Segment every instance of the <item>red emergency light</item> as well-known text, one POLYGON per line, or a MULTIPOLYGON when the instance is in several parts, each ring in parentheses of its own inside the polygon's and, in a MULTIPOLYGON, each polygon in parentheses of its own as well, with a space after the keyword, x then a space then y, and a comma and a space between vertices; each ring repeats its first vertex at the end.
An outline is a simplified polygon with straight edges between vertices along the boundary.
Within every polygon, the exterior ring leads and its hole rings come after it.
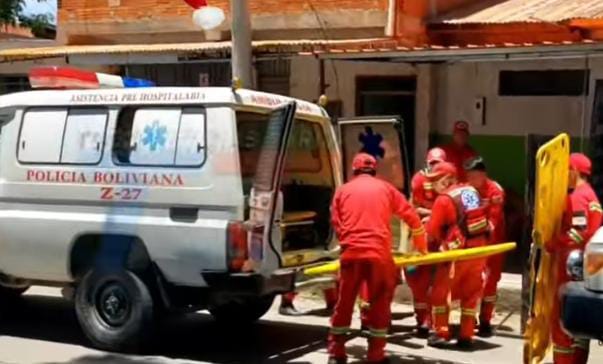
POLYGON ((67 67, 49 66, 41 67, 32 68, 29 73, 29 80, 32 88, 61 89, 89 89, 112 88, 151 87, 155 85, 150 81, 131 78, 123 78, 119 76, 67 67))

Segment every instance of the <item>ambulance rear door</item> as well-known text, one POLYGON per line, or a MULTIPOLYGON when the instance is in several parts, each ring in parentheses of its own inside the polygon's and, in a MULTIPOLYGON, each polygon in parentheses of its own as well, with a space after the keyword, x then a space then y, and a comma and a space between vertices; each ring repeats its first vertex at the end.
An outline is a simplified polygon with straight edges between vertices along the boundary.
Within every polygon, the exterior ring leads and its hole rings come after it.
POLYGON ((288 145, 296 110, 296 103, 292 102, 273 111, 269 118, 254 176, 249 201, 249 219, 247 223, 248 233, 248 264, 252 264, 250 268, 265 275, 269 275, 281 266, 282 252, 281 246, 279 221, 282 210, 282 198, 279 197, 281 182, 288 145))
MULTIPOLYGON (((354 176, 351 168, 353 157, 360 152, 364 152, 375 157, 378 162, 377 176, 389 182, 408 197, 410 176, 408 155, 403 128, 403 121, 400 117, 384 116, 377 116, 373 117, 364 117, 338 120, 338 133, 342 154, 343 176, 345 181, 349 181, 354 176)), ((405 252, 409 249, 408 238, 408 227, 395 218, 392 222, 392 228, 395 240, 393 245, 401 252, 405 252)))

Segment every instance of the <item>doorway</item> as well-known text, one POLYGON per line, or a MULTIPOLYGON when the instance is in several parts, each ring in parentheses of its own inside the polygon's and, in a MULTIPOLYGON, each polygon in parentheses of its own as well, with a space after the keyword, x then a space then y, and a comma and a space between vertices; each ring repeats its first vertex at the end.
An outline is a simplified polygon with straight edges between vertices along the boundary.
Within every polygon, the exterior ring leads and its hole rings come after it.
POLYGON ((408 152, 409 167, 412 172, 414 170, 415 136, 416 83, 416 77, 382 76, 358 76, 356 79, 356 112, 357 116, 400 116, 403 121, 403 128, 404 136, 408 152))

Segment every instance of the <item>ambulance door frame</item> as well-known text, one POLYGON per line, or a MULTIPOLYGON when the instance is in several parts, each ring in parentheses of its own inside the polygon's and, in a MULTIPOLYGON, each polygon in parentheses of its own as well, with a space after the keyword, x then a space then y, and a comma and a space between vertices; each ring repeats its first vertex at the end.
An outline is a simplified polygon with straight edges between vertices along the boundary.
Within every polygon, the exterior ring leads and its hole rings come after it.
MULTIPOLYGON (((278 229, 277 223, 275 217, 278 199, 291 132, 296 115, 297 104, 294 100, 269 112, 270 118, 281 113, 283 125, 279 137, 278 150, 275 157, 270 188, 267 192, 264 188, 256 188, 256 182, 254 181, 250 197, 250 217, 246 224, 249 232, 248 241, 248 251, 250 254, 249 258, 253 263, 256 271, 258 259, 254 259, 257 237, 258 233, 262 233, 261 242, 261 252, 259 261, 260 265, 259 270, 262 274, 269 275, 276 269, 281 268, 283 264, 283 260, 282 247, 274 245, 273 236, 274 229, 278 229), (274 267, 265 267, 266 259, 270 251, 276 257, 277 261, 274 267), (259 210, 258 220, 253 212, 254 207, 259 210), (259 191, 259 196, 255 196, 255 190, 259 191), (267 214, 262 214, 260 210, 265 210, 267 214)), ((258 163, 258 167, 254 175, 254 180, 260 169, 261 155, 258 163)), ((262 148, 266 147, 263 142, 262 148)))
POLYGON ((342 178, 345 183, 349 166, 347 164, 345 158, 346 155, 343 135, 342 130, 342 125, 349 124, 392 124, 398 136, 399 142, 399 146, 403 164, 402 169, 404 174, 403 187, 402 193, 408 196, 410 191, 410 177, 409 158, 406 146, 406 139, 403 126, 404 126, 404 122, 401 116, 361 116, 363 117, 342 118, 336 120, 338 131, 339 143, 341 150, 341 162, 343 175, 342 178))

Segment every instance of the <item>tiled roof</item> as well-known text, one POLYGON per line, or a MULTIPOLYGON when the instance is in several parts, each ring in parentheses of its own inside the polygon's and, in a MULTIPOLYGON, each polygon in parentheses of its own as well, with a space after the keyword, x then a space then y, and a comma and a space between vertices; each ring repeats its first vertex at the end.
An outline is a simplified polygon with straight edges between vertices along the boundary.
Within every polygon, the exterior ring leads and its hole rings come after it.
POLYGON ((559 22, 572 19, 603 19, 603 0, 483 0, 446 14, 432 21, 434 23, 457 24, 497 24, 527 22, 559 22))

